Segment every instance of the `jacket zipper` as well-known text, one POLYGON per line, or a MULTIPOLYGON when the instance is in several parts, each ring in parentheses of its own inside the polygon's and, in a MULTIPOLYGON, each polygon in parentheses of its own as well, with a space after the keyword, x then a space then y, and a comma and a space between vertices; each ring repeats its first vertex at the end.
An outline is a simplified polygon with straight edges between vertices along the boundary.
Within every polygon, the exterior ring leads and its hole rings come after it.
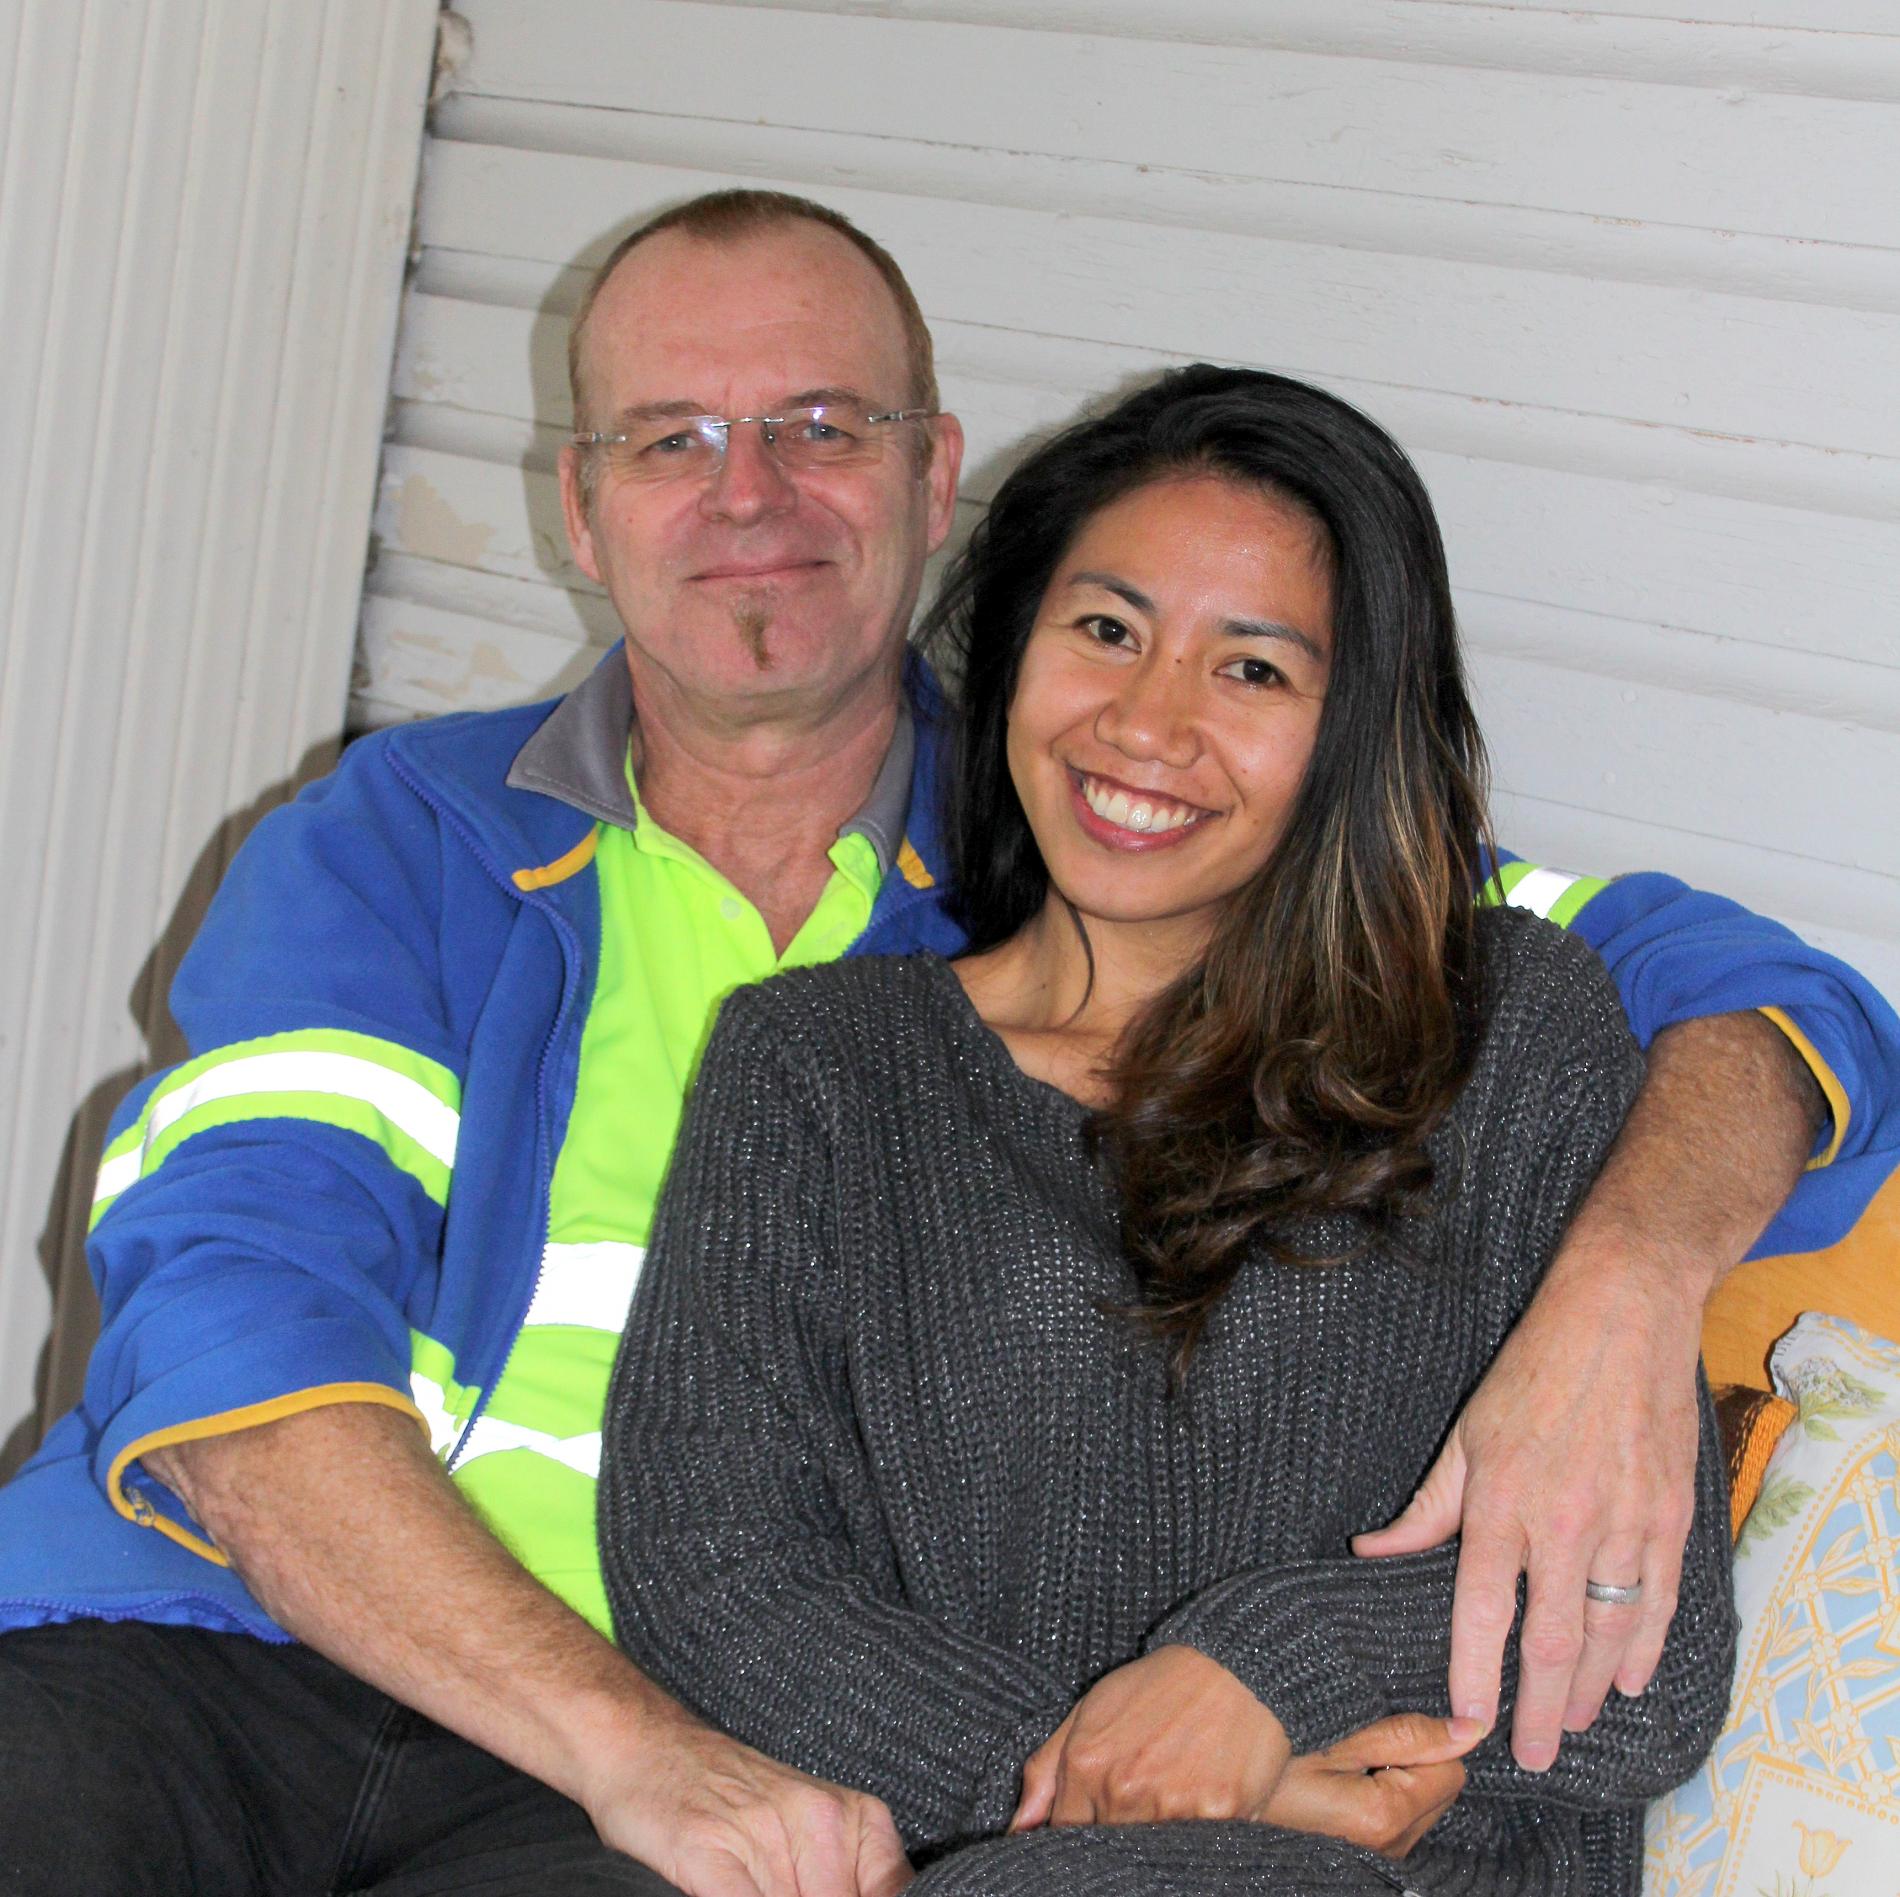
POLYGON ((392 769, 459 839, 505 894, 522 906, 540 912, 552 926, 562 954, 563 978, 560 1004, 537 1061, 535 1088, 536 1101, 537 1219, 541 1234, 532 1283, 496 1375, 484 1381, 479 1397, 444 1461, 445 1472, 451 1474, 513 1358, 526 1315, 544 1279, 550 1223, 552 1159, 549 1148, 548 1070, 553 1051, 559 1045, 572 1010, 581 948, 572 926, 551 902, 521 890, 482 848, 457 813, 434 794, 392 747, 389 758, 392 769))

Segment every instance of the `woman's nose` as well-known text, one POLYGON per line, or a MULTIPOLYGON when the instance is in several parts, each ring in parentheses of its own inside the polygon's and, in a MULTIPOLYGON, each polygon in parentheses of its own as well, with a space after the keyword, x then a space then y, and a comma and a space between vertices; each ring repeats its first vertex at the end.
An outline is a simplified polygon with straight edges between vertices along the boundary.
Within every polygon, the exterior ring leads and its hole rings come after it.
POLYGON ((1118 675, 1117 687, 1098 709, 1094 732, 1100 740, 1132 759, 1184 769, 1198 758, 1201 746, 1194 714, 1192 667, 1184 660, 1151 653, 1118 675))

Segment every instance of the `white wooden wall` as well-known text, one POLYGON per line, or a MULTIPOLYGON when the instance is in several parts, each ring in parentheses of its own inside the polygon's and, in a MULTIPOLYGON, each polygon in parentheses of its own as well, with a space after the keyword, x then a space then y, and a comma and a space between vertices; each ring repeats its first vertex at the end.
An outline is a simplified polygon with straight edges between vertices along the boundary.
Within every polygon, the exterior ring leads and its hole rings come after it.
POLYGON ((428 144, 419 213, 422 262, 407 298, 353 705, 363 722, 521 700, 573 682, 615 629, 602 600, 568 564, 550 470, 568 415, 561 357, 567 312, 588 268, 632 220, 703 188, 761 182, 824 197, 884 241, 907 268, 938 339, 946 394, 973 441, 966 505, 978 508, 1025 441, 1164 364, 1207 356, 1315 378, 1384 420, 1416 455, 1440 507, 1501 784, 1500 833, 1521 852, 1578 868, 1666 867, 1776 914, 1900 988, 1900 7, 1889 0, 837 0, 458 0, 473 50, 428 144))
POLYGON ((162 993, 179 951, 236 838, 265 806, 333 756, 343 717, 435 26, 436 0, 0 0, 0 890, 0 1445, 0 1472, 36 1433, 41 1371, 55 1406, 71 1397, 93 1319, 79 1248, 104 1116, 149 1059, 175 1053, 162 993), (65 1290, 48 1349, 55 1285, 65 1290))

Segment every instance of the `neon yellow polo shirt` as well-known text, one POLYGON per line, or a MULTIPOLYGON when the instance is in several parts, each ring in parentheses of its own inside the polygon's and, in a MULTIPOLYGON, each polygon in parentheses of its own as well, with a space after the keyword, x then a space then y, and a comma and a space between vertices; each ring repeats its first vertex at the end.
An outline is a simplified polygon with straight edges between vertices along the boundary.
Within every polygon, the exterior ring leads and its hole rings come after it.
POLYGON ((549 1240, 534 1300, 522 1331, 454 1480, 490 1526, 541 1582, 611 1637, 611 1621, 596 1550, 595 1491, 607 1383, 687 1094, 719 1005, 730 991, 783 969, 834 960, 866 929, 882 877, 876 848, 864 834, 846 833, 828 851, 835 868, 809 917, 780 956, 757 908, 697 852, 659 827, 642 807, 629 769, 637 821, 631 830, 599 824, 595 860, 601 907, 601 962, 582 1039, 575 1101, 552 1181, 549 1240))

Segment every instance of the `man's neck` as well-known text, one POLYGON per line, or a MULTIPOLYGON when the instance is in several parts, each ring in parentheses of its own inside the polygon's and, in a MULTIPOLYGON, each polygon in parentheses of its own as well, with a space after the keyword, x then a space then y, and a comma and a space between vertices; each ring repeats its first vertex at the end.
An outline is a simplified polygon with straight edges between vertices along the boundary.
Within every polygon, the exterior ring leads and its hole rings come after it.
POLYGON ((876 680, 838 704, 779 717, 723 717, 684 703, 663 689, 647 690, 636 672, 636 776, 643 806, 658 825, 699 853, 759 909, 781 954, 813 908, 833 869, 828 854, 841 829, 865 804, 894 736, 898 710, 896 681, 876 680))

